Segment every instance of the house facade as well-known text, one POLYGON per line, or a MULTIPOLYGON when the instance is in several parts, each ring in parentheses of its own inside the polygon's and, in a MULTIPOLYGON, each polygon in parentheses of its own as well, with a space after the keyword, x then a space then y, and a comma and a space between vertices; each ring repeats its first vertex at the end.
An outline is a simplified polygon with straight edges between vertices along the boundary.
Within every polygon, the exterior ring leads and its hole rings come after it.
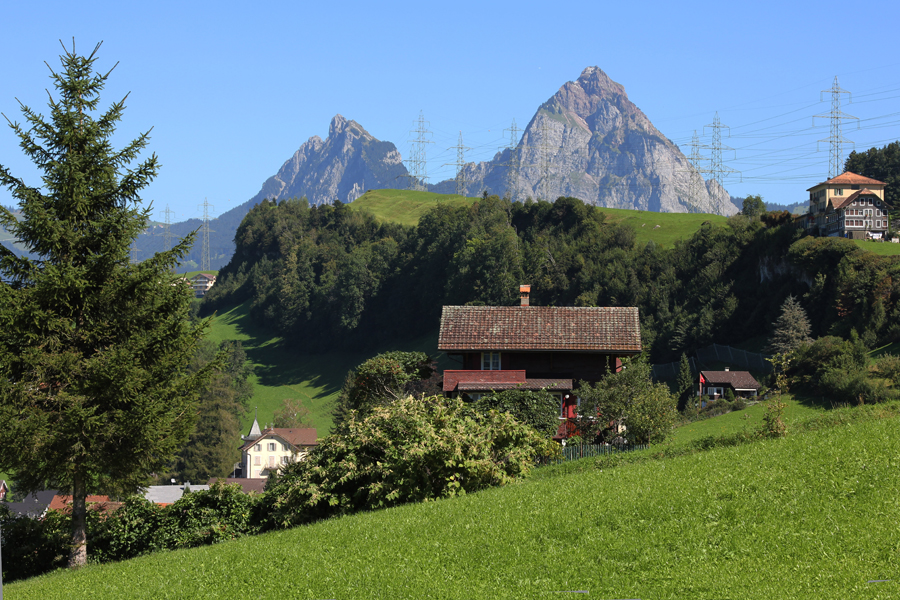
POLYGON ((315 428, 268 428, 261 431, 255 418, 249 435, 241 437, 245 442, 241 447, 241 462, 242 474, 244 478, 265 478, 287 464, 305 459, 309 451, 317 445, 317 433, 315 428))
POLYGON ((190 283, 196 297, 203 297, 215 283, 216 279, 215 275, 204 273, 200 273, 190 279, 190 283))
POLYGON ((722 371, 700 371, 698 396, 707 396, 713 399, 718 399, 725 396, 726 390, 731 389, 735 397, 741 397, 748 398, 757 396, 760 386, 753 376, 747 371, 732 371, 728 369, 722 371))
POLYGON ((641 341, 638 309, 634 307, 536 307, 529 304, 530 286, 521 286, 521 306, 444 306, 442 314, 438 348, 459 364, 459 369, 444 370, 443 387, 444 395, 477 398, 484 394, 511 389, 537 390, 546 389, 560 400, 560 420, 566 421, 576 415, 577 399, 573 391, 580 381, 594 382, 621 368, 623 358, 641 353, 641 341))
POLYGON ((889 229, 888 207, 884 201, 884 190, 886 183, 850 172, 845 173, 809 188, 809 210, 805 222, 806 229, 821 236, 843 237, 855 239, 882 239, 889 229))

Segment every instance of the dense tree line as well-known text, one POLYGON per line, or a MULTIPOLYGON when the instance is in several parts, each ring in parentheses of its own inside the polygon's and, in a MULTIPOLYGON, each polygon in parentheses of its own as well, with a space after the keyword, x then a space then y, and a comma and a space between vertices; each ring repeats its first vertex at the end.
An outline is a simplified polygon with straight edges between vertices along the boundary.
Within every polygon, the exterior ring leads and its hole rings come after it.
POLYGON ((784 212, 734 216, 723 227, 706 223, 691 237, 666 250, 653 243, 636 244, 633 228, 608 221, 604 211, 573 198, 517 204, 491 195, 467 208, 437 203, 414 228, 379 222, 371 215, 344 205, 309 207, 303 200, 263 201, 247 215, 236 236, 237 252, 203 303, 205 313, 247 300, 253 320, 310 351, 325 348, 360 348, 388 340, 400 340, 435 331, 443 304, 515 305, 518 283, 531 283, 533 305, 632 306, 640 307, 644 341, 653 361, 671 360, 715 341, 733 343, 769 333, 785 299, 793 294, 808 312, 814 326, 812 336, 831 334, 846 337, 855 328, 868 344, 900 337, 900 279, 896 260, 864 252, 850 240, 805 237, 784 212))

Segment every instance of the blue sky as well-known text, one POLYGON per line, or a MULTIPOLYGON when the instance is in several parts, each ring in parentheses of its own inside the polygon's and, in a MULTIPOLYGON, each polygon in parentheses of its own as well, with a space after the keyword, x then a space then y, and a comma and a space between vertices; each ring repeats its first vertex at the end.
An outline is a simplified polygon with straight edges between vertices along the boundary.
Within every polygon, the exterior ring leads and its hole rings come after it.
MULTIPOLYGON (((104 106, 131 91, 117 145, 153 126, 149 150, 158 153, 163 169, 143 195, 160 219, 167 204, 178 221, 203 215, 200 206, 207 198, 215 216, 251 198, 309 136, 325 137, 335 113, 357 121, 377 138, 394 142, 406 157, 414 121, 422 111, 436 142, 427 149, 430 182, 451 177, 459 131, 470 150, 467 160, 486 160, 509 141, 503 131, 514 120, 523 129, 539 105, 588 66, 598 66, 625 88, 631 100, 688 156, 694 129, 706 143, 715 112, 732 133, 722 141, 736 150, 722 153, 727 166, 742 173, 724 180, 732 195, 760 194, 768 201, 786 203, 805 200, 805 189, 827 178, 829 154, 830 121, 812 117, 831 111, 829 90, 836 75, 853 100, 841 110, 860 119, 843 123, 843 134, 861 150, 900 139, 900 56, 888 49, 900 15, 897 2, 576 2, 454 2, 438 6, 417 2, 246 3, 230 2, 65 2, 7 3, 0 28, 0 51, 4 57, 0 82, 0 111, 13 121, 21 119, 16 99, 46 113, 47 66, 59 65, 60 40, 86 54, 102 39, 98 68, 107 69, 119 61, 103 96, 104 106)), ((0 162, 32 185, 38 178, 10 130, 0 128, 0 162)), ((11 204, 11 196, 3 189, 0 204, 11 204)))

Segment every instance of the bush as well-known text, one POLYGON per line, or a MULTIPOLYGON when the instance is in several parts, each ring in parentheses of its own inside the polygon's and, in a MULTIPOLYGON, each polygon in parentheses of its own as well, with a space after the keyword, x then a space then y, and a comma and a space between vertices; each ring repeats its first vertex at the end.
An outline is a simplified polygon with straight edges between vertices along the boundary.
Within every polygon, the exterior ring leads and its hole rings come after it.
POLYGON ((508 390, 483 396, 472 404, 473 408, 481 412, 488 413, 491 409, 509 413, 519 422, 532 426, 541 433, 549 437, 553 436, 559 428, 559 418, 560 409, 559 400, 546 391, 508 390))
POLYGON ((344 430, 323 439, 304 461, 289 465, 266 487, 265 502, 270 519, 268 526, 285 527, 358 511, 375 509, 406 503, 459 495, 492 486, 505 484, 526 473, 539 455, 553 453, 558 446, 542 436, 533 428, 520 423, 507 413, 495 411, 479 413, 457 399, 407 397, 388 405, 373 407, 367 416, 352 412, 344 430))

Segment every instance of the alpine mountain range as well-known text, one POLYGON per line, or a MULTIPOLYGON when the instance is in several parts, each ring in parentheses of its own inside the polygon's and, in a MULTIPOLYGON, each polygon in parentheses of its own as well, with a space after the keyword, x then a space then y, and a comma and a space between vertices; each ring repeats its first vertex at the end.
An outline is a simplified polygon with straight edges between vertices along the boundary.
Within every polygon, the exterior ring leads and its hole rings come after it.
MULTIPOLYGON (((587 67, 576 81, 567 82, 550 98, 540 106, 524 130, 515 149, 498 152, 490 161, 464 164, 459 178, 428 185, 409 172, 395 144, 374 138, 361 124, 337 114, 331 121, 327 139, 311 136, 262 187, 252 199, 211 220, 209 241, 210 269, 218 269, 227 264, 234 251, 234 234, 243 217, 262 200, 306 197, 312 206, 339 201, 348 204, 368 190, 414 187, 437 193, 452 194, 463 188, 467 196, 479 196, 485 191, 517 200, 571 196, 597 206, 661 212, 696 212, 732 215, 739 210, 714 180, 705 181, 687 157, 628 98, 623 86, 613 81, 598 67, 587 67)), ((163 248, 164 243, 158 227, 142 235, 137 242, 139 260, 163 248)), ((193 219, 170 225, 171 238, 181 237, 201 226, 201 220, 193 219)), ((201 264, 202 242, 199 238, 187 259, 201 264)))

